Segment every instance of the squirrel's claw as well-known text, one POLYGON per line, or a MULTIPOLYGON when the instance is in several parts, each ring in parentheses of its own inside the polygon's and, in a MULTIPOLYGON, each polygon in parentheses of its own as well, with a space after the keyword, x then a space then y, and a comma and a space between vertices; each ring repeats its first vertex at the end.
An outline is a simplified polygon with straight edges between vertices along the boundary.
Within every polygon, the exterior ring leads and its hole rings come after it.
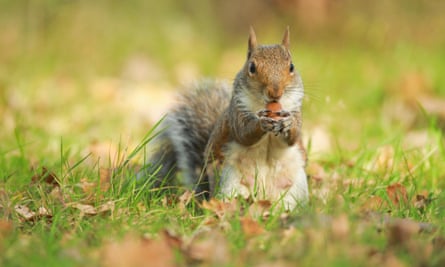
POLYGON ((277 119, 276 124, 273 132, 274 132, 276 136, 280 134, 286 134, 291 128, 293 124, 293 122, 292 117, 285 117, 278 120, 277 119))
POLYGON ((257 116, 261 118, 262 117, 268 117, 271 111, 267 109, 263 109, 257 112, 257 116))
POLYGON ((291 112, 284 110, 280 111, 279 110, 278 114, 280 117, 287 118, 291 116, 291 112))
POLYGON ((276 123, 277 121, 268 117, 263 116, 259 118, 260 122, 260 126, 263 131, 267 132, 274 131, 274 130, 276 127, 276 123))

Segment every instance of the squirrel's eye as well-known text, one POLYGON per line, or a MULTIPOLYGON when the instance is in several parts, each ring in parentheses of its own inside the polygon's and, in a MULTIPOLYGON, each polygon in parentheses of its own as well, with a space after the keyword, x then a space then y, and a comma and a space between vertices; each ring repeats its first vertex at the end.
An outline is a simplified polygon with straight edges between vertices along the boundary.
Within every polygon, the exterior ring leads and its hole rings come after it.
POLYGON ((256 67, 254 62, 250 62, 248 72, 249 70, 249 74, 254 74, 256 71, 256 67))
POLYGON ((290 65, 289 69, 290 73, 293 73, 294 71, 294 64, 292 63, 290 63, 290 65))

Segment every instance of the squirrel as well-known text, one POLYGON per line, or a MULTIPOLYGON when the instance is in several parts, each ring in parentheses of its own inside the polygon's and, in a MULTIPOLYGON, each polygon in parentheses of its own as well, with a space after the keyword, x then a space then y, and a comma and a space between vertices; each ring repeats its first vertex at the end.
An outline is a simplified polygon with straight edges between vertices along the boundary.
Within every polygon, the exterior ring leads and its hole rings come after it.
POLYGON ((177 172, 181 172, 184 184, 199 193, 203 193, 207 196, 227 198, 238 197, 279 201, 287 209, 292 209, 299 205, 304 205, 308 200, 308 188, 305 167, 307 159, 301 133, 302 119, 301 111, 304 92, 302 80, 292 61, 290 50, 289 26, 286 29, 281 44, 269 45, 258 45, 254 31, 251 26, 248 41, 247 59, 231 86, 225 82, 208 80, 195 84, 180 96, 179 104, 172 108, 161 123, 163 130, 157 138, 158 148, 149 160, 150 171, 156 170, 156 184, 169 183, 177 172))

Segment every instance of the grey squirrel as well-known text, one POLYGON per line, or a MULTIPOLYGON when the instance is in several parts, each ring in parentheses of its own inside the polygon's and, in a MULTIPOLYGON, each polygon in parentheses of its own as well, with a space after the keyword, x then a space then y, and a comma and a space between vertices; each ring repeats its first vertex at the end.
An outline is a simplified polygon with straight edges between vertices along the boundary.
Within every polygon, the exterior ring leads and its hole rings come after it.
POLYGON ((148 161, 151 171, 158 167, 156 175, 158 184, 170 181, 178 171, 182 173, 183 183, 197 191, 224 198, 238 197, 280 201, 287 210, 307 202, 308 198, 307 178, 305 173, 306 153, 302 143, 301 128, 302 123, 301 110, 304 90, 302 81, 292 62, 290 51, 289 27, 285 32, 281 44, 269 45, 258 45, 253 27, 249 34, 247 60, 237 75, 232 86, 224 82, 208 80, 196 84, 180 96, 179 104, 172 108, 161 124, 163 130, 157 139, 158 148, 148 161))

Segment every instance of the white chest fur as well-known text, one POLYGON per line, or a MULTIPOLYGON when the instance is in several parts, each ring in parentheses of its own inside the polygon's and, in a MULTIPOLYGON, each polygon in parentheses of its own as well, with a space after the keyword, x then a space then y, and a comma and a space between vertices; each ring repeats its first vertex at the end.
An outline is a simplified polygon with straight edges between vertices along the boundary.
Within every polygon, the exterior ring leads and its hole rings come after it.
POLYGON ((266 134, 259 142, 252 146, 246 147, 234 142, 228 144, 225 153, 225 160, 222 167, 221 176, 220 192, 226 197, 233 197, 239 195, 245 198, 251 197, 254 199, 265 199, 275 201, 281 201, 286 209, 292 209, 297 205, 307 203, 308 195, 307 179, 304 169, 304 162, 301 151, 297 145, 289 146, 280 139, 272 134, 266 134))

